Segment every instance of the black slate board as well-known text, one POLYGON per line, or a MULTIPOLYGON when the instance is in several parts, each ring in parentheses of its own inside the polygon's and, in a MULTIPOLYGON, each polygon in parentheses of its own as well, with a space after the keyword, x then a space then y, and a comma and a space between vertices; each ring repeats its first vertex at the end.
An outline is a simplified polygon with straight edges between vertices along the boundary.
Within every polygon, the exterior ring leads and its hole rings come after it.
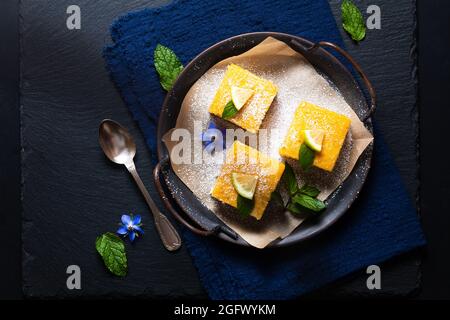
POLYGON ((5 0, 0 3, 0 108, 3 123, 0 127, 0 198, 1 202, 0 209, 0 250, 7 259, 2 259, 0 266, 0 275, 4 275, 0 280, 0 300, 6 299, 17 298, 21 297, 21 224, 20 213, 21 209, 20 202, 20 145, 19 96, 19 61, 18 20, 18 2, 13 0, 5 0))
POLYGON ((25 295, 34 297, 114 295, 120 292, 125 295, 142 295, 156 297, 179 296, 185 295, 198 296, 204 294, 185 248, 176 253, 168 253, 160 243, 145 203, 125 168, 112 164, 104 157, 98 144, 98 124, 104 118, 117 119, 128 128, 136 139, 138 150, 136 164, 146 186, 152 185, 150 156, 141 135, 109 78, 101 54, 104 44, 108 41, 109 25, 115 16, 143 5, 148 6, 155 1, 141 1, 118 5, 118 2, 102 1, 102 5, 87 0, 76 2, 82 9, 82 29, 70 32, 65 25, 66 11, 69 1, 43 1, 23 0, 21 4, 21 38, 23 167, 23 282, 25 295), (101 260, 95 251, 95 238, 103 232, 116 230, 121 214, 128 211, 142 214, 147 234, 133 245, 128 245, 129 273, 125 281, 115 278, 106 272, 101 260), (66 267, 73 264, 80 265, 82 277, 81 281, 82 289, 70 291, 66 288, 66 267))
MULTIPOLYGON (((22 122, 23 230, 23 284, 25 294, 30 297, 132 295, 155 297, 189 296, 200 297, 205 296, 185 248, 173 255, 163 249, 156 234, 151 231, 153 226, 146 207, 138 191, 124 169, 109 163, 102 154, 97 144, 97 127, 100 120, 108 117, 117 119, 130 129, 137 141, 138 148, 137 165, 146 186, 151 186, 150 155, 136 126, 105 72, 101 49, 109 40, 108 27, 115 17, 132 9, 156 5, 159 1, 139 1, 119 2, 82 0, 77 3, 82 9, 82 30, 70 31, 65 27, 66 11, 69 1, 45 1, 21 0, 21 17, 22 122), (116 279, 105 272, 101 261, 96 255, 94 245, 95 237, 103 232, 116 229, 120 213, 127 210, 142 213, 148 230, 144 238, 128 248, 130 271, 126 281, 116 279), (80 265, 82 272, 82 290, 66 290, 66 267, 72 264, 80 265)), ((416 172, 416 107, 414 61, 411 57, 411 49, 414 45, 414 1, 404 0, 382 5, 382 31, 369 31, 367 39, 357 47, 349 46, 349 50, 361 63, 375 84, 380 98, 377 120, 383 128, 413 198, 417 187, 416 172), (387 26, 395 23, 395 31, 387 26)), ((403 257, 395 268, 395 261, 383 266, 383 293, 406 294, 417 286, 418 263, 416 259, 403 257)), ((366 294, 365 277, 357 277, 350 283, 323 289, 319 296, 337 294, 354 295, 366 294)), ((333 9, 338 11, 338 1, 332 0, 333 9)))

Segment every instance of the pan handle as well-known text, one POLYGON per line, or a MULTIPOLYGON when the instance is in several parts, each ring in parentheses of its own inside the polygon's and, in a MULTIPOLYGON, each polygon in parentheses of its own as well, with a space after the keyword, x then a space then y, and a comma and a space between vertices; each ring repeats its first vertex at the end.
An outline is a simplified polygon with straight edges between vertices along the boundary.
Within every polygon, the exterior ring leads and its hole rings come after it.
MULTIPOLYGON (((167 159, 163 159, 156 165, 153 171, 153 177, 155 181, 156 188, 165 206, 176 219, 183 225, 194 233, 204 237, 209 236, 216 233, 220 231, 227 231, 222 229, 219 225, 211 230, 205 230, 194 226, 189 222, 184 219, 175 209, 170 202, 169 198, 167 196, 161 183, 161 166, 162 162, 167 161, 167 159)), ((235 239, 237 235, 226 232, 224 233, 235 239)))
POLYGON ((173 207, 169 199, 166 195, 160 180, 161 172, 161 163, 166 160, 161 160, 155 167, 153 172, 155 185, 158 192, 165 206, 171 213, 176 219, 176 220, 182 224, 194 233, 198 235, 205 236, 209 236, 219 231, 215 229, 209 230, 205 230, 198 228, 194 226, 183 218, 173 207))
POLYGON ((296 40, 292 40, 292 42, 295 46, 300 48, 304 51, 312 51, 320 47, 327 47, 333 49, 339 53, 343 56, 350 62, 352 66, 358 73, 362 79, 364 83, 371 98, 370 104, 370 108, 362 118, 361 121, 365 122, 371 117, 374 112, 376 108, 376 94, 373 86, 361 67, 350 54, 336 44, 330 42, 322 41, 315 43, 311 46, 307 48, 296 40))

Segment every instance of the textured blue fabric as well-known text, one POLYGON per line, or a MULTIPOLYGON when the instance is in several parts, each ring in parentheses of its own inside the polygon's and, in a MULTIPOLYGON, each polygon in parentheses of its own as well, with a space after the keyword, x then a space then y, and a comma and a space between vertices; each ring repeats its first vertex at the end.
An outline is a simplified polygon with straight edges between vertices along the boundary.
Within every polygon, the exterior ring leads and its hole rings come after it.
MULTIPOLYGON (((188 247, 205 289, 212 299, 281 299, 292 298, 312 290, 369 265, 381 262, 393 256, 420 246, 425 242, 416 213, 406 192, 380 133, 375 130, 376 140, 372 168, 361 196, 337 224, 317 237, 303 244, 276 250, 258 250, 238 247, 213 239, 205 239, 183 230, 184 242, 188 247)), ((114 23, 111 29, 113 44, 105 48, 104 54, 111 76, 130 110, 143 132, 148 146, 155 152, 156 123, 164 96, 152 63, 153 51, 157 43, 162 43, 172 48, 185 64, 208 46, 230 36, 253 31, 279 31, 298 35, 314 41, 327 40, 343 45, 327 0, 274 1, 270 0, 233 0, 223 1, 203 0, 175 1, 168 6, 129 13, 114 23)))

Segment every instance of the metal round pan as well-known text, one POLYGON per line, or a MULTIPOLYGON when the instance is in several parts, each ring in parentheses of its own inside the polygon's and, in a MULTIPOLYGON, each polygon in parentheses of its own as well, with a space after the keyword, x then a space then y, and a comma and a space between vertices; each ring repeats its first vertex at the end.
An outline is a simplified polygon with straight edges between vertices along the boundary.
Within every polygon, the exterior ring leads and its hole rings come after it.
MULTIPOLYGON (((317 71, 325 75, 340 91, 346 100, 370 131, 372 131, 371 116, 375 109, 376 101, 375 91, 361 68, 351 56, 335 44, 327 42, 314 43, 297 36, 273 32, 259 32, 239 35, 222 41, 205 50, 190 62, 179 76, 171 91, 167 95, 160 114, 157 133, 158 149, 158 163, 154 170, 155 184, 164 204, 177 220, 194 233, 204 236, 216 236, 224 240, 240 245, 249 246, 249 244, 239 237, 236 233, 221 222, 213 213, 203 206, 171 169, 169 156, 165 146, 162 141, 163 135, 175 126, 177 117, 184 97, 191 87, 207 70, 220 61, 229 57, 241 54, 255 46, 270 36, 284 42, 304 56, 315 67, 317 71), (331 48, 344 57, 359 75, 366 89, 369 103, 366 102, 366 96, 359 87, 358 82, 344 64, 339 61, 336 57, 324 48, 331 48)), ((327 209, 316 218, 306 220, 286 238, 274 241, 267 247, 279 247, 293 244, 311 238, 332 225, 345 213, 360 193, 367 175, 373 148, 369 146, 360 157, 352 172, 343 184, 331 195, 327 204, 327 209)))

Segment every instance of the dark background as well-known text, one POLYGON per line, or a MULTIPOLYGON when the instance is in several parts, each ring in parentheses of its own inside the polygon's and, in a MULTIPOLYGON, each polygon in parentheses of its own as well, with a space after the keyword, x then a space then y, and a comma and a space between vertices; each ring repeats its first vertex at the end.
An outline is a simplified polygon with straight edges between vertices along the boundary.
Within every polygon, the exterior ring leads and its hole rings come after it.
MULTIPOLYGON (((449 31, 450 3, 443 1, 418 1, 419 41, 419 84, 420 106, 420 159, 421 169, 420 204, 422 220, 429 244, 422 265, 423 273, 421 298, 450 298, 449 252, 450 246, 448 231, 450 225, 448 197, 450 185, 448 172, 447 157, 438 155, 446 144, 444 129, 449 114, 446 93, 449 87, 450 73, 449 58, 445 55, 450 40, 449 31)), ((20 185, 20 153, 19 100, 18 21, 17 2, 8 0, 0 4, 0 76, 0 103, 2 118, 0 133, 2 140, 0 158, 0 195, 2 202, 0 206, 0 247, 3 253, 0 265, 0 298, 22 298, 21 275, 21 245, 20 232, 21 228, 20 185)), ((52 19, 52 11, 49 7, 45 16, 40 16, 41 19, 52 19)), ((136 7, 132 0, 123 7, 136 7)), ((396 137, 389 137, 390 143, 396 137)), ((126 114, 125 107, 122 112, 126 114)))

